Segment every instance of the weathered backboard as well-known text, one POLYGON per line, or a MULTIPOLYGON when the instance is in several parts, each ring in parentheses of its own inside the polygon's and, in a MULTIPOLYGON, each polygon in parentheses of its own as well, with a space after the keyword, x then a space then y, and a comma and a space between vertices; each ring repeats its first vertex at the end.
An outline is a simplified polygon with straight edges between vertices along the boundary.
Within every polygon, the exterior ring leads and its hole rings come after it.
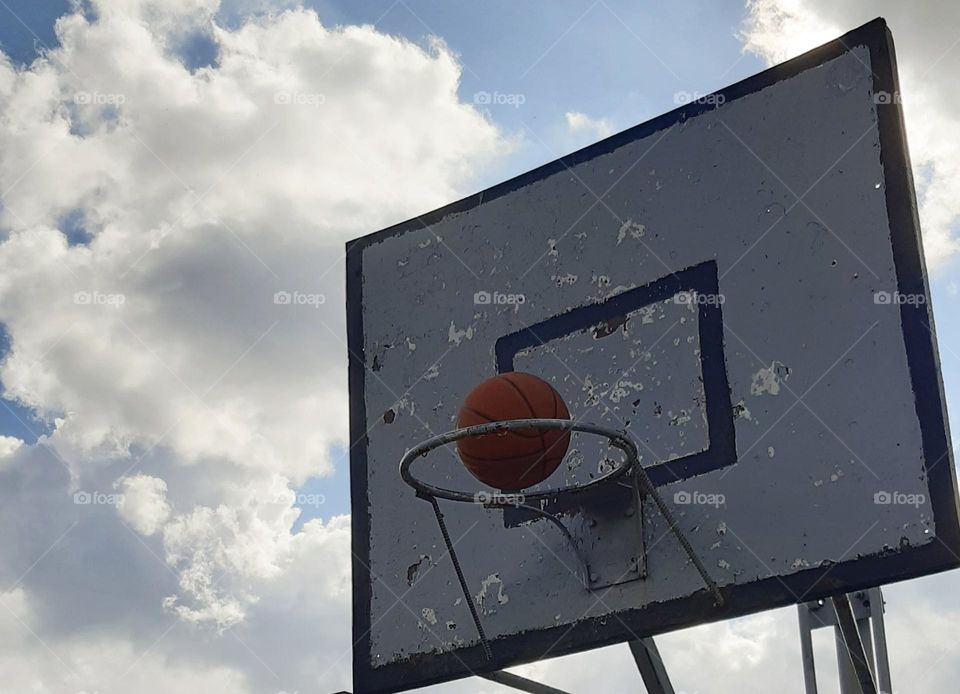
MULTIPOLYGON (((956 567, 960 553, 956 484, 891 39, 881 19, 803 56, 467 199, 351 243, 347 246, 351 408, 355 683, 357 692, 395 691, 956 567), (645 503, 641 525, 644 573, 591 591, 576 580, 570 548, 548 523, 523 522, 472 504, 441 504, 494 657, 486 659, 429 505, 401 482, 396 465, 405 451, 431 435, 453 429, 460 400, 480 380, 507 369, 529 371, 553 383, 577 419, 627 430, 640 446, 644 464, 727 600, 718 608, 654 506, 645 503)), ((610 461, 603 441, 576 436, 566 462, 545 485, 587 481, 610 461)), ((477 489, 449 446, 418 462, 423 476, 446 487, 477 489)))

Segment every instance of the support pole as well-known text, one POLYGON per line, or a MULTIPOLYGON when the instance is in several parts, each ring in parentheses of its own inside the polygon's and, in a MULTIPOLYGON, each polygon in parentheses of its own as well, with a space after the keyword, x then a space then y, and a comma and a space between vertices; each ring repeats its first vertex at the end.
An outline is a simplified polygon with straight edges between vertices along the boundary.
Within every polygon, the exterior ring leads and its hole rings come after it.
POLYGON ((653 638, 641 638, 628 643, 647 690, 648 694, 675 694, 661 657, 653 638))
MULTIPOLYGON (((851 694, 878 694, 875 682, 869 666, 869 662, 860 635, 850 602, 846 594, 839 594, 830 598, 836 614, 838 637, 838 662, 842 676, 844 663, 849 664, 853 675, 853 683, 856 688, 851 690, 851 694)), ((846 690, 840 690, 846 694, 846 690)))
POLYGON ((839 690, 840 694, 861 694, 860 690, 843 637, 838 626, 834 626, 838 671, 839 690))
POLYGON ((876 656, 876 673, 879 690, 884 694, 892 694, 892 687, 884 621, 884 601, 881 588, 873 588, 868 592, 869 597, 876 656))
POLYGON ((869 617, 856 620, 857 627, 867 660, 869 669, 874 675, 874 679, 876 682, 876 673, 874 656, 873 641, 869 617))
POLYGON ((816 674, 812 640, 812 632, 810 608, 805 604, 799 604, 798 609, 801 653, 805 690, 805 694, 818 694, 816 678, 816 674))

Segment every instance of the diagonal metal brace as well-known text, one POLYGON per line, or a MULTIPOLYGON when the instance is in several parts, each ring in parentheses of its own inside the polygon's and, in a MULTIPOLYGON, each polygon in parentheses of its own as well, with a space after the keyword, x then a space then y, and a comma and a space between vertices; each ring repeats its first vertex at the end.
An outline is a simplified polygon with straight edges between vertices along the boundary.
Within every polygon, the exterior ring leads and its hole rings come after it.
POLYGON ((838 627, 862 694, 877 694, 878 690, 869 666, 869 662, 860 635, 850 602, 846 594, 839 594, 830 598, 836 614, 838 627))
POLYGON ((509 673, 502 671, 497 671, 491 673, 479 674, 478 677, 533 694, 569 694, 562 690, 546 685, 509 673))

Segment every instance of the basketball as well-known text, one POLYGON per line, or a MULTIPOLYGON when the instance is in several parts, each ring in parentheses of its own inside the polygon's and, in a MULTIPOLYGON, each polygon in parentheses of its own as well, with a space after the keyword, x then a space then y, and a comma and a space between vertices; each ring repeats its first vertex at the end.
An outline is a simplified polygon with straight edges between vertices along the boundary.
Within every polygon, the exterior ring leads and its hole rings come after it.
MULTIPOLYGON (((525 428, 466 438, 457 441, 458 453, 467 470, 482 483, 503 490, 521 490, 532 486, 546 479, 557 469, 569 447, 570 432, 565 430, 525 428)), ((536 376, 520 372, 510 372, 497 375, 480 383, 468 394, 458 415, 457 428, 499 421, 536 418, 570 419, 569 412, 561 397, 550 384, 536 376)))

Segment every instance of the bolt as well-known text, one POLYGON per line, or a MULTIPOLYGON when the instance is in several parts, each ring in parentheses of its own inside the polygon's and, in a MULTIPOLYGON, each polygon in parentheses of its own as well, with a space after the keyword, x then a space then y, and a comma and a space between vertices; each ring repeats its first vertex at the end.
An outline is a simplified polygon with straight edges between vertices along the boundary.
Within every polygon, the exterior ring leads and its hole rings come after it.
POLYGON ((596 583, 599 579, 598 575, 594 573, 591 573, 589 577, 591 583, 596 583))

